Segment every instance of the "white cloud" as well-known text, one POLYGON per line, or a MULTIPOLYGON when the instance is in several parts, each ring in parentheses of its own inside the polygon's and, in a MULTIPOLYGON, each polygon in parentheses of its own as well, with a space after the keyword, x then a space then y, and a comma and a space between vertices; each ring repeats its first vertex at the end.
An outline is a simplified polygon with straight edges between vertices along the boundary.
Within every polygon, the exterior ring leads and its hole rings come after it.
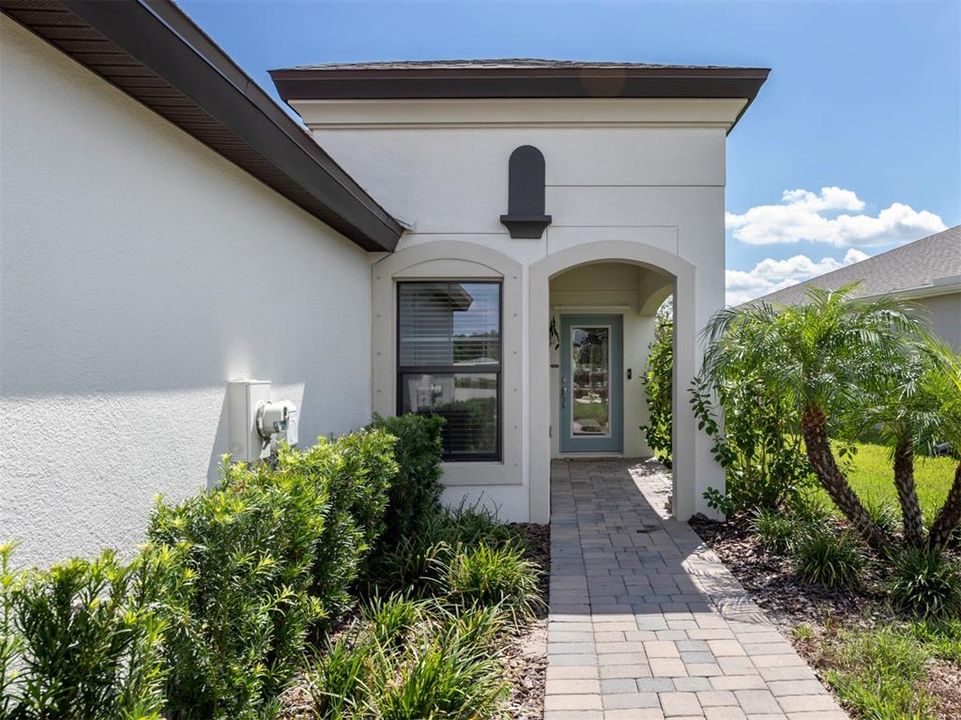
POLYGON ((725 213, 726 225, 735 239, 748 244, 759 245, 806 241, 827 244, 839 247, 884 245, 906 242, 947 229, 940 216, 927 211, 917 211, 903 203, 894 203, 879 212, 877 216, 859 214, 866 204, 852 191, 836 187, 822 187, 819 193, 802 189, 784 190, 779 204, 755 206, 742 214, 725 213))
POLYGON ((726 300, 728 305, 737 305, 819 275, 865 259, 870 256, 858 249, 850 248, 840 260, 830 257, 825 257, 816 262, 803 254, 781 260, 769 258, 759 261, 751 271, 726 270, 726 300))

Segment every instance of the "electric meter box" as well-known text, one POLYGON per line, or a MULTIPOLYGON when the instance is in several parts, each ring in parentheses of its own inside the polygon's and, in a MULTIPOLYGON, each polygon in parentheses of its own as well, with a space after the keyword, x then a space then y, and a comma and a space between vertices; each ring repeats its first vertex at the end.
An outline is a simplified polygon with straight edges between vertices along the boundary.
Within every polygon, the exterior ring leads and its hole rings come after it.
POLYGON ((228 450, 233 461, 258 462, 265 453, 265 444, 258 428, 258 412, 260 408, 270 402, 271 388, 271 381, 240 379, 229 381, 227 393, 228 427, 228 450))

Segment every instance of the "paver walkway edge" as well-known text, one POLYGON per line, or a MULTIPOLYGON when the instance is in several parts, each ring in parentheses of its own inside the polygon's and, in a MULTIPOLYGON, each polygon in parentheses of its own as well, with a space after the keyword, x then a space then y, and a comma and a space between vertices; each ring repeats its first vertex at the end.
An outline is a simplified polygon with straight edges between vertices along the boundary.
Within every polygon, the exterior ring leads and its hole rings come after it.
POLYGON ((690 527, 659 512, 656 488, 642 480, 654 465, 636 460, 616 459, 556 460, 552 463, 551 563, 545 720, 848 720, 846 713, 713 552, 706 547, 690 527))

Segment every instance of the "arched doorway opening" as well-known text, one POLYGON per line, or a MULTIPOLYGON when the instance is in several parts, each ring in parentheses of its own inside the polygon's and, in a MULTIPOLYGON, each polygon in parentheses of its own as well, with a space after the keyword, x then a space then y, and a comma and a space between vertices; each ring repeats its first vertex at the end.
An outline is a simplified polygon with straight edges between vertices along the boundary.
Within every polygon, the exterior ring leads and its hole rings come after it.
POLYGON ((718 487, 718 478, 703 461, 703 440, 696 437, 694 419, 684 394, 696 370, 697 341, 694 314, 694 267, 676 255, 656 247, 634 242, 587 242, 550 255, 530 266, 529 329, 530 366, 528 415, 531 436, 529 446, 531 520, 545 523, 550 517, 550 459, 575 453, 638 456, 646 454, 639 423, 644 407, 642 373, 647 350, 646 335, 653 339, 656 310, 668 295, 674 296, 673 469, 673 513, 685 519, 694 514, 699 494, 707 483, 718 487))

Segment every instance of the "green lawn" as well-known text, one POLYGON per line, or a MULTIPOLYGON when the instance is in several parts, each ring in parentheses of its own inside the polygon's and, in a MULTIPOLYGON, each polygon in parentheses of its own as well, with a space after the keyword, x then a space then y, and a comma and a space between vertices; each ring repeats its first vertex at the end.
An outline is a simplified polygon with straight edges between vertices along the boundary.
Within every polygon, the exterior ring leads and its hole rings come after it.
MULTIPOLYGON (((895 509, 899 508, 896 490, 893 483, 893 473, 888 449, 881 445, 863 443, 858 445, 858 452, 852 463, 847 469, 847 476, 853 488, 862 500, 873 504, 880 503, 890 504, 895 509)), ((943 457, 936 458, 922 457, 916 460, 915 475, 919 498, 926 518, 931 518, 944 502, 953 479, 957 462, 951 458, 943 457)))

